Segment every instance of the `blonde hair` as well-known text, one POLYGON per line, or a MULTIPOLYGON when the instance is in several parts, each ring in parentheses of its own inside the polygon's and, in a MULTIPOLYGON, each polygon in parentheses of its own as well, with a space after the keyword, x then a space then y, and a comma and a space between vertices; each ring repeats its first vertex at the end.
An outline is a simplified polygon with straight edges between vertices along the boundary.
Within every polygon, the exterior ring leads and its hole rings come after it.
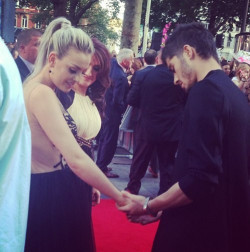
POLYGON ((116 58, 117 58, 118 63, 121 63, 123 60, 128 59, 131 57, 133 57, 133 52, 132 50, 127 48, 124 48, 120 50, 116 58))
POLYGON ((32 74, 27 78, 25 82, 37 75, 47 63, 49 55, 52 51, 56 52, 59 59, 66 55, 69 49, 73 47, 84 53, 89 54, 94 53, 94 49, 92 41, 88 35, 82 30, 78 28, 71 26, 71 22, 67 19, 63 17, 60 17, 53 20, 47 27, 44 33, 41 38, 40 44, 34 70, 32 74))
MULTIPOLYGON (((241 75, 240 77, 240 75, 242 71, 247 71, 249 72, 250 70, 250 66, 246 63, 241 63, 237 66, 236 71, 236 75, 239 80, 240 80, 241 75)), ((248 79, 249 77, 249 73, 248 74, 248 79)))

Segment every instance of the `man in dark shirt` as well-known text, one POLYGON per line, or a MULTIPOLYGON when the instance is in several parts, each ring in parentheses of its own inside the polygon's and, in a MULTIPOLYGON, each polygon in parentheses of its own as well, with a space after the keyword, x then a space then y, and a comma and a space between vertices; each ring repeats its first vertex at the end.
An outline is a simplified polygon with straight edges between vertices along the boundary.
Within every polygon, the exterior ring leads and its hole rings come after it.
POLYGON ((129 195, 126 191, 123 196, 131 199, 130 203, 120 209, 134 215, 149 213, 154 214, 164 209, 155 239, 152 251, 184 252, 250 252, 249 219, 250 212, 249 205, 249 157, 250 113, 246 98, 221 69, 217 55, 213 35, 201 24, 193 23, 184 25, 179 25, 167 41, 162 57, 174 74, 175 83, 180 85, 189 92, 184 115, 183 129, 178 148, 175 168, 173 185, 169 190, 152 200, 146 200, 141 196, 129 195))

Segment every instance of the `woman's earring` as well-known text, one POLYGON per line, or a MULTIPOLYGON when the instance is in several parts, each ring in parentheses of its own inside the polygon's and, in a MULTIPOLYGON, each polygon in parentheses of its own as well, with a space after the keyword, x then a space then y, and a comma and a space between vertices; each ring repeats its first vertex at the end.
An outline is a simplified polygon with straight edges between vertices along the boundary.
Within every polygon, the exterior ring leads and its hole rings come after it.
POLYGON ((50 73, 53 71, 49 70, 49 74, 50 73))

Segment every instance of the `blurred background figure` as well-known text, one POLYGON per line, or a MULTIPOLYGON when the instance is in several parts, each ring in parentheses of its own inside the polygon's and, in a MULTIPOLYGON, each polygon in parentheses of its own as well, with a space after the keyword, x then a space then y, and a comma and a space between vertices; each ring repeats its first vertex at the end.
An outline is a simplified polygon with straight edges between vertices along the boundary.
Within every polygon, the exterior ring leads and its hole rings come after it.
POLYGON ((20 73, 22 81, 23 82, 29 74, 33 71, 34 67, 34 64, 37 56, 39 43, 40 43, 40 38, 42 34, 39 30, 35 29, 29 29, 25 30, 20 33, 19 34, 17 38, 16 48, 18 52, 18 56, 16 59, 16 63, 20 73))
POLYGON ((243 90, 245 82, 247 82, 249 78, 250 68, 248 64, 246 63, 241 63, 237 66, 235 76, 232 80, 241 90, 243 90))
POLYGON ((122 48, 117 56, 117 60, 113 58, 111 62, 111 69, 110 73, 111 85, 107 90, 105 97, 106 104, 105 113, 105 117, 102 123, 102 126, 100 134, 98 150, 97 159, 96 163, 106 176, 110 178, 116 178, 120 176, 112 172, 108 166, 112 160, 116 150, 119 131, 119 127, 121 122, 122 117, 127 107, 126 97, 129 89, 129 85, 126 73, 131 67, 134 59, 133 53, 132 49, 122 48))
POLYGON ((11 53, 11 54, 15 60, 18 56, 18 52, 16 48, 16 43, 14 42, 12 43, 8 43, 6 44, 8 48, 11 53))
POLYGON ((1 225, 0 232, 0 251, 10 252, 14 251, 19 252, 24 251, 24 247, 27 223, 28 207, 30 183, 31 155, 31 136, 24 103, 21 81, 16 65, 9 51, 0 37, 0 124, 0 186, 0 221, 1 225))
POLYGON ((112 50, 111 55, 112 57, 116 58, 117 54, 115 50, 112 50))
POLYGON ((230 65, 228 61, 227 60, 223 60, 222 59, 221 64, 222 69, 226 74, 227 75, 229 76, 231 72, 230 67, 230 65))
POLYGON ((129 77, 127 77, 130 84, 131 84, 131 80, 135 72, 143 68, 144 67, 143 60, 142 62, 140 58, 135 58, 130 69, 129 68, 128 76, 129 77))

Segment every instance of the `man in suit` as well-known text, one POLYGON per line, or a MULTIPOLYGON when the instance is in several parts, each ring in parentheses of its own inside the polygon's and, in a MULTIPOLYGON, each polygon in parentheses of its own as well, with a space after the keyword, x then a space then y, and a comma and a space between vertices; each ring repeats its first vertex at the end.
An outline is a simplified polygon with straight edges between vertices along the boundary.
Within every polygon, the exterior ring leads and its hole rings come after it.
POLYGON ((105 96, 106 105, 105 112, 105 117, 102 123, 102 128, 100 134, 98 149, 97 159, 96 163, 106 176, 110 178, 116 178, 120 176, 112 172, 108 166, 112 160, 116 150, 119 131, 119 127, 121 122, 122 116, 126 109, 127 105, 126 98, 129 88, 129 84, 127 78, 126 72, 130 69, 133 62, 133 51, 129 49, 125 48, 121 49, 117 56, 117 60, 114 58, 112 58, 111 63, 111 72, 110 70, 111 85, 108 89, 105 96))
MULTIPOLYGON (((136 146, 130 172, 130 179, 126 189, 127 190, 134 194, 138 194, 141 184, 140 180, 142 179, 146 172, 150 160, 154 150, 156 151, 159 160, 160 180, 160 187, 159 194, 169 188, 171 181, 171 174, 174 164, 174 160, 181 129, 182 117, 185 100, 185 95, 183 91, 180 87, 174 85, 173 74, 162 64, 160 64, 155 67, 138 71, 139 77, 135 76, 135 84, 139 92, 137 90, 137 96, 129 94, 128 99, 130 105, 140 106, 140 118, 138 124, 138 130, 139 134, 136 138, 136 146), (134 96, 137 98, 133 100, 134 96)), ((131 92, 133 91, 131 87, 131 92)))
MULTIPOLYGON (((133 132, 133 158, 132 163, 130 169, 130 174, 129 176, 130 180, 126 189, 130 191, 131 193, 138 194, 141 184, 140 180, 145 174, 147 167, 144 160, 144 154, 143 147, 145 143, 143 139, 141 120, 140 99, 140 91, 142 82, 145 76, 148 71, 155 67, 156 62, 157 58, 157 53, 154 49, 150 49, 144 53, 144 62, 146 66, 142 69, 134 73, 134 74, 131 80, 131 86, 127 98, 127 103, 133 107, 133 121, 135 125, 133 132), (142 161, 145 164, 142 169, 141 165, 142 161)), ((155 160, 158 158, 156 156, 155 160)))
POLYGON ((24 82, 24 81, 28 75, 32 72, 34 68, 34 64, 37 56, 39 43, 40 43, 41 32, 39 30, 35 29, 28 29, 23 31, 18 35, 17 40, 16 47, 18 51, 18 56, 15 61, 19 70, 22 82, 24 82))
POLYGON ((250 252, 250 172, 249 168, 250 146, 250 112, 246 97, 228 77, 222 70, 219 61, 213 35, 200 23, 191 23, 189 24, 179 24, 172 34, 168 38, 163 53, 163 58, 174 75, 175 84, 179 85, 189 93, 185 108, 182 135, 180 139, 174 170, 174 180, 170 189, 152 200, 146 199, 141 196, 131 195, 131 203, 120 209, 135 215, 148 213, 153 214, 163 210, 152 251, 163 252, 167 251, 172 252, 209 252, 213 251, 228 252, 250 252))

